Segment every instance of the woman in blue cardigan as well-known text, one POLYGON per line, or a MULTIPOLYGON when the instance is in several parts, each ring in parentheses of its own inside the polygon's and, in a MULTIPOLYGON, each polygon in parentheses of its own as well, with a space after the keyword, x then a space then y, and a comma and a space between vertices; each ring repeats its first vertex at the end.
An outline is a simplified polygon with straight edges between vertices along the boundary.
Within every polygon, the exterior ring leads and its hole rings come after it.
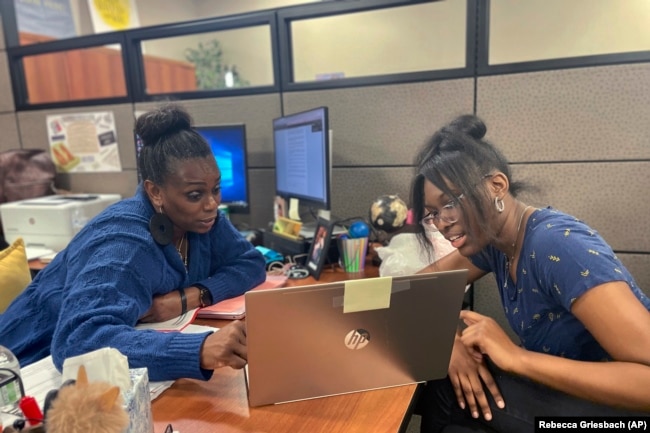
POLYGON ((263 256, 246 240, 218 210, 221 199, 221 174, 209 146, 192 127, 190 115, 178 105, 167 105, 138 117, 135 131, 145 143, 138 161, 143 180, 134 196, 114 204, 91 220, 0 316, 0 344, 10 348, 24 366, 51 354, 59 370, 66 358, 106 347, 113 347, 128 357, 130 368, 147 367, 150 379, 155 381, 185 378, 210 379, 213 369, 224 366, 241 369, 246 364, 246 337, 243 323, 236 321, 215 333, 189 334, 134 329, 137 323, 169 320, 189 310, 240 295, 264 281, 265 267, 263 256))

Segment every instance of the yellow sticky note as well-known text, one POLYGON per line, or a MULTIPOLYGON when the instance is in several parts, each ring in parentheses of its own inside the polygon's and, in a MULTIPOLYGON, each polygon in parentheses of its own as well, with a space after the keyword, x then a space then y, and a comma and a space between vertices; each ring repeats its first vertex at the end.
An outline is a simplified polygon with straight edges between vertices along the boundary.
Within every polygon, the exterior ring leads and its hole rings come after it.
POLYGON ((392 277, 381 277, 346 281, 344 290, 343 311, 344 313, 390 308, 390 300, 392 284, 392 277))

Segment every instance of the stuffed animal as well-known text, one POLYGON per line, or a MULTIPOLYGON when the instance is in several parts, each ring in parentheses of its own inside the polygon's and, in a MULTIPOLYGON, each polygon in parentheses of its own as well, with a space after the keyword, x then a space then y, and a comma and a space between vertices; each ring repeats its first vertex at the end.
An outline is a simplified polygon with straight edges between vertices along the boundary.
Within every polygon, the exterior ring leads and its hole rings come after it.
MULTIPOLYGON (((123 433, 129 425, 129 417, 123 406, 123 401, 119 387, 111 385, 105 382, 97 382, 89 383, 85 369, 82 365, 78 371, 76 381, 70 384, 66 383, 58 390, 51 391, 47 396, 44 410, 45 422, 37 426, 27 427, 18 431, 25 433, 123 433)), ((15 432, 13 428, 9 427, 4 429, 4 433, 15 432)))
POLYGON ((124 407, 120 388, 104 382, 97 382, 89 383, 85 367, 81 366, 77 372, 77 381, 71 380, 64 383, 61 388, 50 391, 45 400, 44 414, 45 422, 35 426, 27 426, 25 420, 19 420, 12 426, 4 428, 3 433, 124 433, 129 425, 129 417, 124 407))
POLYGON ((46 420, 45 424, 47 433, 123 433, 129 424, 129 417, 123 406, 123 401, 119 387, 111 385, 105 382, 97 382, 89 383, 85 369, 82 365, 78 370, 76 384, 61 388, 46 414, 46 420))

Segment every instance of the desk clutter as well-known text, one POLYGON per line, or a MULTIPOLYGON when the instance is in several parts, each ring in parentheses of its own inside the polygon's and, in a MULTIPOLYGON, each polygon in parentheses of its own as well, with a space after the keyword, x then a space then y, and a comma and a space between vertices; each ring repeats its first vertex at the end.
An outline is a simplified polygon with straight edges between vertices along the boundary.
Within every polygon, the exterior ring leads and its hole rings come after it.
POLYGON ((2 422, 5 433, 20 431, 26 433, 44 432, 49 433, 85 433, 90 432, 113 433, 152 433, 153 427, 148 372, 146 368, 129 369, 127 359, 117 349, 105 348, 65 360, 61 375, 55 368, 51 356, 21 369, 20 380, 22 385, 20 403, 19 407, 11 411, 12 417, 3 412, 2 422))
POLYGON ((309 238, 299 235, 302 223, 284 218, 279 218, 271 231, 262 231, 263 245, 257 247, 265 257, 267 265, 269 271, 282 270, 287 277, 295 279, 305 278, 311 275, 318 280, 322 268, 328 264, 338 264, 347 272, 358 272, 363 271, 369 242, 370 228, 367 223, 359 219, 354 219, 347 227, 341 222, 331 222, 319 216, 313 233, 309 238))

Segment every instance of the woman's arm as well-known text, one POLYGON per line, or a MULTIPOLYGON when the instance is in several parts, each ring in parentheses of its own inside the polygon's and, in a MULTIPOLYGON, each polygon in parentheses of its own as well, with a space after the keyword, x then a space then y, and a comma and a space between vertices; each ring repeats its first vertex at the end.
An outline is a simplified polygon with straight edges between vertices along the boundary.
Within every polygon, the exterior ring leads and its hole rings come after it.
POLYGON ((419 271, 417 273, 424 273, 462 269, 469 269, 468 278, 468 284, 477 280, 488 273, 476 267, 468 258, 463 256, 456 250, 438 260, 432 263, 419 271))
POLYGON ((470 326, 463 332, 463 344, 476 350, 475 355, 487 354, 501 369, 527 377, 535 381, 577 397, 608 405, 626 408, 631 410, 650 411, 650 314, 633 294, 625 282, 610 282, 590 289, 573 303, 572 311, 615 361, 609 362, 590 362, 571 360, 556 356, 529 351, 515 345, 492 319, 472 312, 463 312, 462 316, 470 326))
MULTIPOLYGON (((478 418, 481 414, 488 420, 492 419, 488 398, 489 393, 500 408, 504 406, 504 401, 494 380, 482 359, 473 359, 461 342, 459 334, 455 339, 448 372, 450 380, 460 407, 469 409, 473 417, 478 418)), ((462 269, 468 269, 468 283, 472 283, 486 274, 486 272, 477 267, 468 259, 455 250, 424 268, 417 273, 422 273, 462 269)))
MULTIPOLYGON (((218 226, 210 232, 209 238, 199 245, 198 252, 193 247, 191 252, 200 256, 203 279, 191 282, 190 286, 201 286, 207 288, 210 292, 213 303, 240 295, 262 283, 266 277, 266 267, 263 255, 233 227, 231 223, 224 218, 219 218, 218 226)), ((198 299, 198 290, 190 289, 187 294, 194 299, 198 299)), ((189 309, 200 305, 192 305, 188 304, 189 309)), ((194 258, 190 256, 190 262, 194 258)))

